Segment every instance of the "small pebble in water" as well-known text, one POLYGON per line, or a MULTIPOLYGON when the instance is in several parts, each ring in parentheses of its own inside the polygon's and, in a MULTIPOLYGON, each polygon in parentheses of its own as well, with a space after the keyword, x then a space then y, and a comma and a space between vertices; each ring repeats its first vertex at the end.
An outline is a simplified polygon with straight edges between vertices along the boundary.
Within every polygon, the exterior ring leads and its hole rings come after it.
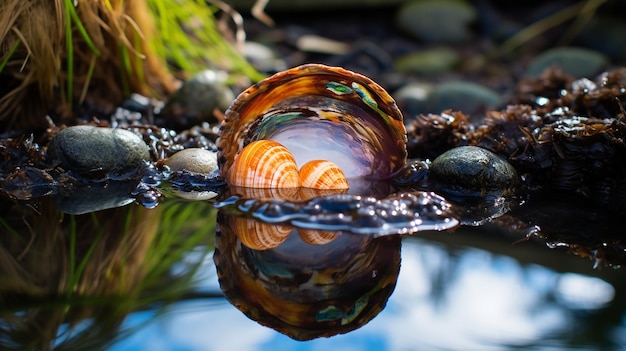
POLYGON ((170 169, 173 172, 185 170, 193 173, 202 174, 210 174, 216 171, 218 167, 217 164, 217 157, 215 152, 199 148, 190 148, 179 151, 166 160, 165 163, 170 169))

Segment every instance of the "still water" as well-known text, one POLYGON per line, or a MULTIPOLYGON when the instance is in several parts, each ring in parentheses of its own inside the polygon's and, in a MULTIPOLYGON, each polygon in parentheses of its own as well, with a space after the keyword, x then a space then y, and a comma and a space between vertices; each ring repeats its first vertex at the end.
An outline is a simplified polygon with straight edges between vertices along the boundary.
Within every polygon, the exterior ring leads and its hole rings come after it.
POLYGON ((423 231, 412 235, 375 237, 355 234, 317 235, 315 242, 301 230, 287 228, 279 241, 264 249, 250 249, 225 225, 231 222, 206 201, 171 200, 149 209, 134 204, 80 215, 61 214, 47 197, 27 206, 2 198, 2 220, 0 341, 2 349, 13 350, 468 350, 534 349, 541 350, 620 350, 626 348, 626 321, 625 286, 622 269, 598 265, 592 260, 539 240, 523 240, 517 235, 489 225, 460 227, 452 231, 423 231))
MULTIPOLYGON (((196 299, 174 303, 168 313, 156 319, 129 338, 113 346, 111 350, 390 350, 491 350, 514 349, 622 349, 626 343, 624 339, 624 312, 614 300, 619 298, 614 287, 606 281, 589 275, 569 272, 560 273, 541 265, 521 263, 514 258, 471 247, 457 248, 417 237, 406 237, 402 244, 402 265, 395 290, 388 300, 386 308, 370 322, 361 328, 347 334, 303 342, 296 341, 250 320, 222 299, 196 299)), ((207 291, 219 291, 215 270, 211 260, 207 258, 202 269, 202 282, 197 289, 207 291)), ((125 323, 128 327, 155 317, 153 313, 144 311, 131 314, 125 323)))

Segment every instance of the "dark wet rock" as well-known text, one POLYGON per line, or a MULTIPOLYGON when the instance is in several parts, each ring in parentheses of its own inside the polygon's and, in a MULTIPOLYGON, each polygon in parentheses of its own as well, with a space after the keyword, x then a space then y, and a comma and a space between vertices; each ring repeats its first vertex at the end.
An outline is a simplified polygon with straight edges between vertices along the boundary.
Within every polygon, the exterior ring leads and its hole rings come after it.
POLYGON ((414 74, 424 76, 441 74, 452 70, 456 64, 457 65, 460 59, 458 53, 454 50, 448 47, 440 47, 412 53, 400 57, 394 62, 394 67, 397 72, 403 73, 414 74))
POLYGON ((470 38, 471 31, 468 26, 476 19, 475 9, 464 1, 460 0, 416 0, 408 3, 402 6, 397 15, 397 25, 401 30, 418 39, 426 42, 449 43, 458 43, 466 41, 470 38))
POLYGON ((519 189, 520 181, 517 171, 503 158, 488 150, 473 146, 463 146, 454 148, 443 153, 432 162, 429 177, 435 189, 451 198, 484 198, 488 196, 508 196, 515 195, 519 189))
POLYGON ((127 130, 114 128, 104 128, 92 126, 73 126, 62 130, 51 141, 48 148, 50 160, 60 162, 61 167, 68 171, 74 171, 84 176, 91 177, 108 175, 114 177, 124 176, 136 170, 143 165, 144 161, 151 160, 148 147, 140 136, 127 130))
POLYGON ((225 84, 226 76, 224 73, 212 70, 205 70, 195 75, 183 83, 181 87, 170 96, 163 109, 162 114, 166 120, 166 124, 174 129, 184 127, 188 127, 201 124, 202 122, 217 123, 218 121, 214 114, 215 110, 224 112, 235 98, 233 91, 225 84))
POLYGON ((483 115, 487 111, 499 107, 503 104, 504 100, 498 93, 491 89, 476 83, 463 81, 452 81, 442 83, 436 86, 432 92, 424 102, 424 111, 421 113, 439 113, 447 109, 459 110, 469 115, 474 115, 478 114, 483 115))
POLYGON ((564 72, 577 78, 586 77, 592 77, 599 73, 602 69, 606 67, 609 62, 608 58, 604 54, 590 49, 575 47, 562 47, 548 50, 536 56, 529 64, 526 71, 527 76, 537 77, 547 69, 553 66, 559 66, 564 72))
POLYGON ((177 152, 165 161, 165 164, 170 167, 171 171, 175 172, 180 171, 187 171, 192 173, 205 174, 210 174, 216 171, 218 167, 217 164, 217 157, 215 152, 198 148, 190 148, 177 152))

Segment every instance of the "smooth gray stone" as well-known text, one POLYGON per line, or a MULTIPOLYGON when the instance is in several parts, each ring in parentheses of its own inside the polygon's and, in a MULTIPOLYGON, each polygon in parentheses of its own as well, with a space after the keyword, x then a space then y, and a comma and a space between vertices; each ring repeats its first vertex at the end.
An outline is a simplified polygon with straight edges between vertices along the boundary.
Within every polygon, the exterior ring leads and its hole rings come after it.
POLYGON ((165 163, 173 172, 186 170, 193 173, 204 174, 210 174, 214 172, 218 169, 217 160, 217 154, 211 151, 199 148, 189 148, 180 151, 174 154, 165 161, 165 163))
POLYGON ((460 111, 470 115, 478 114, 483 115, 486 111, 500 107, 504 101, 503 97, 493 90, 484 86, 471 82, 459 81, 443 82, 436 87, 425 101, 424 107, 427 113, 439 113, 447 109, 451 109, 460 111))
POLYGON ((559 47, 543 52, 532 60, 527 67, 526 74, 532 77, 538 76, 548 68, 552 66, 558 66, 565 72, 577 78, 589 77, 593 77, 599 73, 609 62, 608 58, 603 54, 599 52, 585 48, 567 47, 559 47))
POLYGON ((488 150, 474 146, 462 146, 448 150, 436 158, 431 164, 430 173, 436 189, 448 195, 459 196, 481 197, 498 194, 504 196, 514 195, 520 186, 520 178, 514 167, 503 158, 488 150))
POLYGON ((397 15, 396 23, 399 29, 412 36, 425 42, 436 43, 460 43, 465 42, 471 38, 471 33, 470 24, 476 20, 476 12, 473 6, 462 0, 423 0, 419 1, 412 1, 403 5, 397 15))
POLYGON ((191 125, 200 124, 203 122, 215 123, 219 122, 214 115, 214 110, 218 110, 224 112, 235 99, 234 93, 226 84, 226 74, 222 72, 210 70, 206 70, 198 73, 184 82, 181 87, 170 96, 163 109, 162 114, 166 116, 181 117, 189 119, 191 125))
POLYGON ((92 126, 73 126, 60 131, 52 140, 48 148, 49 157, 53 160, 57 160, 66 171, 74 171, 80 174, 85 175, 103 172, 109 176, 122 177, 138 169, 146 161, 151 159, 148 147, 140 136, 128 130, 113 128, 104 128, 92 126))

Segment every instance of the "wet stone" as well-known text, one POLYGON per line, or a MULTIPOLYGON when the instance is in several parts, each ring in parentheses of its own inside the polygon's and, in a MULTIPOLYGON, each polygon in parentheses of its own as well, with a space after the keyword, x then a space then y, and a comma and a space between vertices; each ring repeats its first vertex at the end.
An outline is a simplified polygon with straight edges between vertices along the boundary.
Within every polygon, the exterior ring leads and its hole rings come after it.
POLYGON ((175 128, 180 127, 186 127, 203 123, 201 122, 217 123, 218 121, 214 115, 214 110, 225 111, 235 98, 234 94, 230 88, 226 85, 226 73, 210 70, 205 70, 186 80, 180 88, 171 95, 164 107, 162 113, 168 120, 168 124, 175 128))
POLYGON ((429 83, 413 82, 403 86, 394 93, 393 96, 395 100, 405 117, 405 122, 411 121, 408 117, 416 116, 426 111, 426 107, 425 105, 428 97, 434 89, 434 85, 429 83))
POLYGON ((140 136, 127 130, 114 128, 104 128, 92 126, 73 126, 65 129, 58 133, 52 140, 48 148, 49 156, 51 160, 59 161, 61 166, 67 171, 75 171, 82 175, 104 175, 121 177, 138 169, 144 162, 150 159, 149 149, 140 136))
POLYGON ((415 74, 423 76, 436 75, 451 71, 460 60, 458 53, 450 48, 446 47, 440 47, 408 54, 400 57, 395 61, 394 66, 395 70, 401 73, 415 74))
POLYGON ((520 186, 520 181, 517 171, 505 159, 486 149, 474 146, 462 146, 448 150, 435 159, 431 165, 429 176, 435 190, 453 198, 482 198, 486 196, 508 196, 515 195, 520 186))
POLYGON ((477 114, 483 114, 487 111, 502 106, 504 99, 497 93, 491 89, 476 83, 463 81, 452 81, 439 84, 425 100, 423 104, 424 109, 423 113, 439 113, 447 109, 458 110, 470 115, 477 114))
POLYGON ((175 172, 184 170, 189 172, 201 174, 209 174, 214 172, 218 169, 216 153, 208 150, 197 148, 190 148, 177 152, 165 161, 165 164, 170 167, 171 171, 175 172))
POLYGON ((418 39, 426 42, 437 43, 459 43, 467 41, 470 37, 471 31, 468 26, 476 19, 476 14, 475 9, 464 1, 460 0, 422 0, 420 1, 412 1, 403 6, 399 11, 397 16, 396 23, 401 30, 418 39))
POLYGON ((568 47, 556 48, 544 52, 535 57, 529 64, 526 71, 527 76, 537 77, 547 69, 553 66, 558 66, 566 73, 576 78, 591 77, 599 73, 609 62, 608 58, 603 54, 599 52, 585 48, 568 47))

